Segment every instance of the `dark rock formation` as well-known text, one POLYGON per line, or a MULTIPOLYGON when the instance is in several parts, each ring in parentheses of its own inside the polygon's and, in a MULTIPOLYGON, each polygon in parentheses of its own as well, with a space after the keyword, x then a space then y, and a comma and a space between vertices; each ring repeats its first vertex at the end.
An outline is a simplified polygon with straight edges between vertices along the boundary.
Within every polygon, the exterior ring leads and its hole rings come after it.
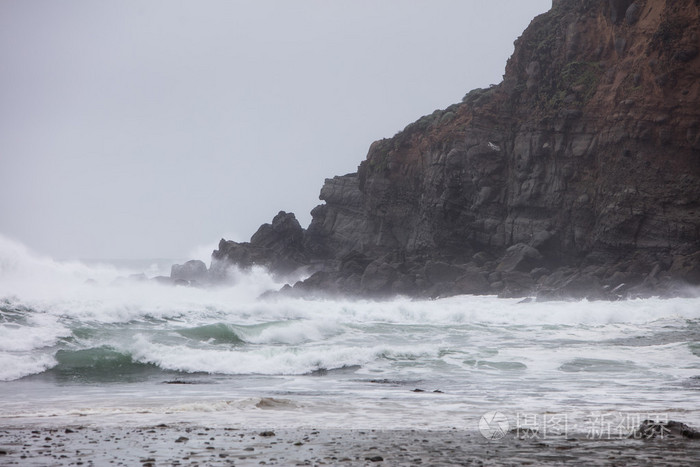
POLYGON ((520 271, 523 272, 529 272, 539 267, 543 261, 543 257, 537 249, 523 243, 519 243, 507 248, 503 257, 496 269, 497 271, 506 272, 520 271))
POLYGON ((280 211, 274 218, 271 224, 263 224, 252 237, 250 243, 240 243, 221 239, 218 250, 214 251, 212 268, 215 274, 220 273, 222 268, 232 263, 243 269, 249 268, 255 265, 267 267, 272 271, 279 274, 288 274, 307 264, 309 259, 304 247, 304 232, 294 214, 280 211))
POLYGON ((538 293, 544 298, 613 298, 643 294, 677 293, 674 283, 700 284, 700 56, 700 8, 695 0, 586 0, 553 2, 552 10, 534 19, 517 43, 501 84, 467 93, 462 102, 419 119, 391 138, 375 142, 356 173, 327 179, 320 193, 324 204, 313 209, 309 228, 303 231, 291 214, 280 213, 270 225, 263 226, 248 244, 222 241, 213 258, 242 265, 260 264, 285 273, 303 265, 312 265, 318 272, 293 288, 306 293, 316 290, 377 296, 400 293, 417 296, 440 296, 463 293, 498 293, 505 297, 538 293))
POLYGON ((170 278, 174 281, 187 281, 188 283, 197 282, 206 282, 208 278, 208 272, 206 264, 199 260, 191 260, 182 265, 175 264, 171 268, 170 278))

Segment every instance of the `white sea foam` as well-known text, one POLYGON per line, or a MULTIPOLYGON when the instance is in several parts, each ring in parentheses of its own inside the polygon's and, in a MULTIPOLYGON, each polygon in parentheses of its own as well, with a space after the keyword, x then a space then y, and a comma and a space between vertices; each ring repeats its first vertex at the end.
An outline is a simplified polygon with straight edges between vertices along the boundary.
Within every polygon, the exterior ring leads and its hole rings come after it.
POLYGON ((150 342, 143 334, 135 337, 133 347, 128 350, 135 359, 144 363, 153 363, 164 369, 192 372, 204 372, 224 374, 242 374, 293 375, 306 374, 321 369, 333 369, 370 363, 381 357, 389 355, 413 356, 428 352, 437 353, 433 348, 422 351, 412 348, 392 348, 388 346, 376 346, 360 348, 338 345, 316 345, 308 347, 268 346, 258 347, 248 350, 226 349, 194 349, 182 346, 174 346, 150 342))
MULTIPOLYGON (((34 398, 16 395, 13 384, 32 389, 42 377, 0 384, 0 413, 42 417, 84 416, 126 421, 141 413, 195 420, 198 413, 221 414, 221 420, 273 420, 254 404, 262 397, 292 398, 293 404, 274 409, 304 412, 284 420, 290 423, 323 423, 330 418, 340 426, 397 426, 414 416, 425 426, 443 426, 492 408, 538 412, 573 410, 578 414, 593 410, 681 410, 696 403, 700 360, 697 343, 700 308, 699 298, 651 299, 614 302, 529 302, 485 296, 424 300, 397 299, 384 302, 345 299, 307 300, 293 298, 259 299, 261 293, 284 285, 259 268, 244 273, 233 268, 228 284, 207 288, 165 286, 153 281, 115 280, 140 271, 76 262, 60 262, 34 254, 21 245, 0 237, 0 381, 11 381, 54 368, 49 377, 71 382, 71 400, 60 399, 50 386, 34 398), (112 371, 126 376, 145 377, 153 386, 118 386, 128 391, 115 397, 112 371), (98 381, 106 375, 112 377, 99 401, 91 391, 102 386, 76 386, 74 381, 98 381), (204 378, 203 385, 162 386, 163 379, 204 378), (135 407, 145 399, 167 391, 169 398, 135 407), (438 396, 413 394, 412 388, 445 391, 438 396), (38 412, 36 404, 46 398, 45 408, 38 412), (208 378, 226 378, 221 385, 208 378), (346 369, 326 374, 321 370, 346 369)), ((690 409, 684 416, 700 418, 700 412, 690 409)))
POLYGON ((279 322, 273 326, 265 326, 263 329, 237 328, 237 334, 247 342, 257 344, 281 344, 296 345, 308 342, 321 341, 343 332, 343 328, 338 319, 325 319, 321 318, 317 320, 292 320, 279 322))
POLYGON ((26 324, 10 323, 4 323, 0 324, 0 351, 5 351, 24 352, 54 345, 60 337, 68 337, 71 333, 70 329, 60 323, 56 317, 43 315, 35 315, 28 317, 26 324))
POLYGON ((19 354, 4 352, 0 352, 0 381, 12 381, 30 375, 40 373, 52 367, 56 364, 55 360, 52 356, 43 354, 27 355, 29 354, 19 354))
POLYGON ((121 270, 109 265, 88 265, 78 262, 59 262, 32 253, 22 245, 0 236, 0 298, 11 298, 16 302, 31 309, 56 315, 107 323, 122 322, 143 318, 169 319, 174 318, 205 322, 217 317, 238 324, 252 324, 271 321, 300 319, 321 322, 369 323, 373 322, 406 325, 457 325, 477 324, 506 326, 511 325, 606 325, 615 323, 642 324, 664 319, 700 319, 700 298, 652 299, 611 302, 544 302, 520 303, 515 299, 500 299, 489 296, 462 296, 432 301, 397 299, 390 302, 284 299, 273 301, 258 301, 259 295, 268 290, 275 290, 284 285, 258 267, 247 273, 232 269, 230 283, 222 287, 208 288, 163 286, 155 282, 127 281, 115 283, 116 278, 127 276, 137 271, 121 270))

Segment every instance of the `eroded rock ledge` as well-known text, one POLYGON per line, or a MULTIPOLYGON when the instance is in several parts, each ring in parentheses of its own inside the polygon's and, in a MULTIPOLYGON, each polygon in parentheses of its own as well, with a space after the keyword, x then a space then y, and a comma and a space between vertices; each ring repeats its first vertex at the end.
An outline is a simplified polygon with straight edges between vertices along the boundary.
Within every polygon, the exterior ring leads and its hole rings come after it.
POLYGON ((270 224, 263 225, 248 244, 222 241, 213 256, 215 264, 262 265, 281 275, 305 266, 312 274, 307 280, 285 287, 285 293, 311 294, 332 293, 366 296, 408 295, 432 297, 466 293, 514 296, 613 298, 650 294, 679 295, 687 285, 700 285, 700 6, 696 0, 584 0, 555 2, 550 12, 535 18, 516 44, 501 85, 468 93, 462 102, 417 120, 392 138, 375 142, 356 173, 327 179, 321 191, 322 204, 312 211, 313 221, 303 230, 292 214, 280 212, 270 224))

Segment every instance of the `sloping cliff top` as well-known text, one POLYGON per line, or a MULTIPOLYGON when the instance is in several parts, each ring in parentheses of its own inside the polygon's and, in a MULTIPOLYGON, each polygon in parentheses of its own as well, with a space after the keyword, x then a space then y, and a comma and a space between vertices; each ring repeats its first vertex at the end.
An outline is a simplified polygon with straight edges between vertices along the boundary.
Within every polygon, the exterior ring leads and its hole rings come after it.
POLYGON ((693 0, 556 0, 549 12, 534 19, 516 43, 501 85, 469 92, 460 103, 421 118, 391 138, 374 142, 357 173, 326 180, 320 198, 326 202, 313 210, 311 225, 292 243, 282 235, 277 242, 294 245, 292 250, 268 241, 266 253, 255 245, 222 241, 213 258, 237 263, 242 251, 275 270, 272 256, 294 259, 291 265, 315 268, 318 272, 294 288, 305 293, 323 291, 368 295, 408 294, 438 296, 459 293, 498 293, 502 295, 579 296, 610 298, 640 293, 679 292, 677 283, 700 283, 700 15, 700 2, 693 0))

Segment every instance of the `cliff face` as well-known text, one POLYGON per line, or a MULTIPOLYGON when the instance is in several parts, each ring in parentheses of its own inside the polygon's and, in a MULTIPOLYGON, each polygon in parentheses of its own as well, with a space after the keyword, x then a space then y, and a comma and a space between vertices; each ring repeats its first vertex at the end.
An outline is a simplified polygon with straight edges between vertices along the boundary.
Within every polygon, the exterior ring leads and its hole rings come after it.
POLYGON ((460 293, 467 289, 511 295, 559 289, 578 280, 581 290, 609 291, 636 283, 651 287, 677 279, 693 282, 700 281, 700 13, 700 0, 559 0, 547 14, 535 18, 516 44, 501 85, 470 92, 460 103, 413 122, 393 137, 373 143, 357 173, 327 180, 319 195, 326 203, 312 210, 313 221, 304 234, 302 249, 308 260, 339 260, 341 269, 310 278, 305 288, 334 286, 351 292, 460 293), (363 264, 374 265, 374 277, 392 276, 379 288, 364 280, 367 270, 358 267, 342 276, 343 257, 352 251, 366 259, 363 264), (435 263, 461 268, 442 280, 429 272, 435 263))

